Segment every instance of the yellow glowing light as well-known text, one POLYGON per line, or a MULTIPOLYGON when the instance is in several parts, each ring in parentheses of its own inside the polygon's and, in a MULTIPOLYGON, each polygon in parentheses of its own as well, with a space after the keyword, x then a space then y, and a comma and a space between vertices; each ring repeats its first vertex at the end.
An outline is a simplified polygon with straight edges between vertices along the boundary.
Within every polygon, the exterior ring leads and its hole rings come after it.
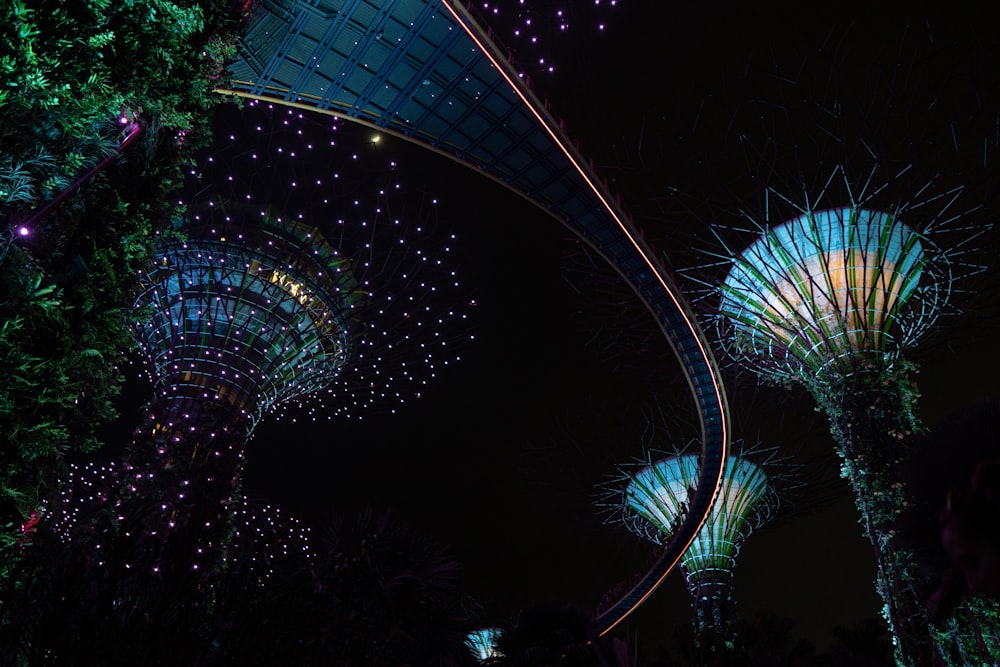
POLYGON ((273 270, 271 275, 270 282, 277 285, 283 289, 291 296, 297 300, 301 305, 305 305, 311 298, 310 294, 301 283, 294 281, 286 274, 277 270, 273 270))
POLYGON ((894 279, 895 265, 884 258, 879 265, 867 253, 851 249, 803 259, 790 274, 777 280, 773 287, 775 298, 769 301, 760 322, 778 337, 787 340, 790 331, 795 332, 806 326, 829 334, 825 337, 836 352, 882 347, 884 329, 900 299, 900 282, 894 279))

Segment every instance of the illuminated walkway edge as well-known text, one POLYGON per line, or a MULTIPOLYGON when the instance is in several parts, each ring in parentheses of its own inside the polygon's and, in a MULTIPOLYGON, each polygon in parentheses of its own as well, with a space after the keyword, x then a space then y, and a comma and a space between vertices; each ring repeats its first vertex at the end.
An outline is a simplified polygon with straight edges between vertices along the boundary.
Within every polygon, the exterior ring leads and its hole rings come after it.
POLYGON ((565 225, 598 252, 619 272, 654 316, 680 362, 699 414, 703 445, 699 483, 688 514, 651 570, 624 596, 594 620, 593 630, 598 636, 607 633, 643 602, 674 568, 707 517, 720 484, 728 447, 728 407, 718 365, 689 304, 618 202, 563 131, 560 124, 524 82, 466 8, 448 0, 350 0, 333 4, 328 0, 261 0, 251 17, 235 63, 230 68, 230 82, 216 91, 309 110, 343 118, 405 139, 453 159, 519 194, 565 225))

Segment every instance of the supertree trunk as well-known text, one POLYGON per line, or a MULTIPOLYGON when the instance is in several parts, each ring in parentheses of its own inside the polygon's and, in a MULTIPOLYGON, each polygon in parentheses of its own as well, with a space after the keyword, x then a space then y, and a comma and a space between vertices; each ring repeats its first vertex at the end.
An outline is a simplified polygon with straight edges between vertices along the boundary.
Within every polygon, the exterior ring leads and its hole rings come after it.
POLYGON ((842 463, 841 473, 853 489, 863 528, 873 548, 877 566, 877 589, 883 601, 882 613, 892 632, 897 665, 909 667, 936 667, 946 665, 996 664, 996 638, 984 637, 981 628, 982 602, 972 600, 941 624, 933 624, 918 594, 916 568, 913 556, 893 541, 897 519, 905 507, 904 488, 895 473, 909 437, 922 428, 916 413, 917 390, 910 377, 913 366, 900 360, 890 366, 877 359, 865 359, 853 372, 834 384, 812 385, 811 390, 821 408, 826 412, 842 463))
MULTIPOLYGON (((118 512, 126 521, 138 521, 137 527, 145 533, 151 552, 160 555, 155 560, 183 561, 183 567, 207 573, 217 569, 222 563, 231 528, 233 507, 238 504, 247 435, 246 418, 240 419, 239 411, 223 403, 173 397, 156 403, 144 422, 135 432, 135 438, 128 450, 122 474, 122 494, 118 512)), ((167 567, 167 563, 155 563, 157 568, 167 567)), ((180 566, 181 562, 171 562, 170 567, 180 566)))
POLYGON ((694 639, 699 651, 711 653, 717 651, 734 649, 737 638, 737 614, 733 571, 731 567, 700 571, 696 575, 688 577, 688 587, 692 600, 693 611, 694 639))

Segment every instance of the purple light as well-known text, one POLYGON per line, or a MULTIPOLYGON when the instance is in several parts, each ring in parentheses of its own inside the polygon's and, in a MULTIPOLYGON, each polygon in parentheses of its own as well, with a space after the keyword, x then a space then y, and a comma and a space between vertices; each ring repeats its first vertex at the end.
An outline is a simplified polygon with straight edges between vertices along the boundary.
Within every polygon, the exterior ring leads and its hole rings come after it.
POLYGON ((20 236, 24 237, 29 235, 30 231, 27 227, 22 225, 23 226, 18 227, 17 232, 20 236))

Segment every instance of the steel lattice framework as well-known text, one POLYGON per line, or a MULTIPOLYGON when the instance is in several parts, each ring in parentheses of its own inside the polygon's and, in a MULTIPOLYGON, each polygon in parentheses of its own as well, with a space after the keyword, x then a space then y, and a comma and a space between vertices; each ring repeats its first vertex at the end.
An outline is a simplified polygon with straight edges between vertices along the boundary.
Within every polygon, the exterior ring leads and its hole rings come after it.
POLYGON ((292 222, 268 224, 258 230, 247 228, 221 230, 217 238, 200 238, 163 245, 155 266, 141 276, 144 289, 137 299, 138 312, 150 312, 150 318, 136 323, 136 337, 152 368, 157 395, 172 398, 182 396, 230 404, 244 416, 248 433, 275 404, 299 398, 324 388, 340 371, 352 353, 351 306, 362 298, 347 261, 314 230, 292 222))
POLYGON ((950 272, 946 256, 928 264, 928 251, 935 246, 890 214, 859 208, 841 208, 810 212, 768 230, 738 256, 720 288, 720 322, 732 323, 733 334, 721 337, 730 353, 780 382, 808 376, 850 371, 861 356, 878 355, 884 361, 893 359, 934 322, 950 290, 950 272), (936 280, 920 280, 925 273, 938 273, 936 280), (919 298, 910 299, 919 290, 919 298))
POLYGON ((482 663, 487 664, 491 661, 503 656, 497 647, 497 642, 501 632, 499 628, 492 627, 478 629, 473 631, 468 634, 465 641, 465 645, 478 661, 482 663))
POLYGON ((473 168, 530 201, 589 243, 618 270, 653 314, 679 360, 693 394, 702 426, 703 448, 698 489, 690 505, 690 514, 677 529, 672 543, 648 575, 617 604, 595 621, 596 632, 606 633, 643 601, 673 568, 707 516, 720 483, 728 445, 728 406, 716 361, 689 304, 621 206, 545 106, 518 74, 468 10, 449 0, 261 0, 252 15, 236 62, 230 67, 230 82, 218 92, 260 99, 343 117, 400 136, 473 168))
MULTIPOLYGON (((774 483, 765 470, 766 463, 758 464, 746 457, 730 454, 727 458, 725 470, 719 494, 707 519, 679 562, 692 602, 697 637, 717 636, 720 640, 730 640, 735 630, 736 619, 734 588, 734 569, 740 549, 751 532, 771 520, 780 506, 780 498, 774 483)), ((657 544, 668 544, 679 523, 685 517, 699 477, 699 463, 697 454, 676 453, 665 456, 644 463, 632 471, 622 470, 626 483, 624 488, 612 487, 607 505, 613 513, 611 520, 620 521, 633 532, 657 544)))

